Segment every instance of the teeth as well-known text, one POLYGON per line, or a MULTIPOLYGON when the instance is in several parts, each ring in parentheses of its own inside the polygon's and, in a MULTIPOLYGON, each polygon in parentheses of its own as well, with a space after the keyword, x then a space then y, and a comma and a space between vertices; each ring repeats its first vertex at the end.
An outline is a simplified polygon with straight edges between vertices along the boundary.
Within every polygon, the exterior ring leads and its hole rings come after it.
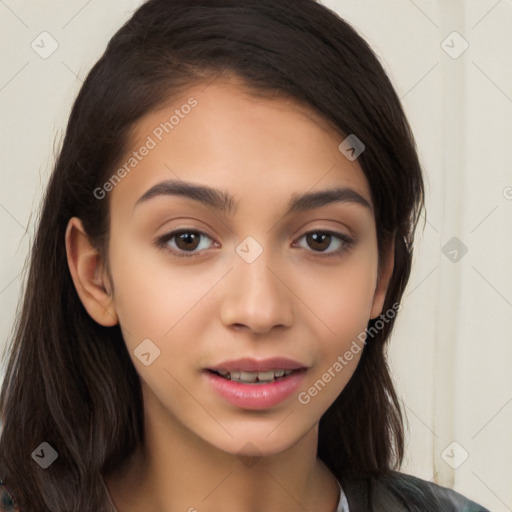
POLYGON ((275 376, 274 371, 270 370, 270 371, 259 372, 257 373, 258 381, 270 381, 274 380, 275 376))
POLYGON ((257 372, 239 371, 234 371, 230 372, 223 370, 217 370, 218 373, 224 377, 231 380, 247 383, 268 383, 272 382, 277 378, 281 378, 291 374, 293 370, 285 370, 281 369, 279 370, 273 370, 257 372))
MULTIPOLYGON (((241 370, 239 380, 245 382, 256 382, 258 378, 259 374, 258 372, 248 372, 242 371, 241 370)), ((230 378, 234 379, 234 375, 230 378)))

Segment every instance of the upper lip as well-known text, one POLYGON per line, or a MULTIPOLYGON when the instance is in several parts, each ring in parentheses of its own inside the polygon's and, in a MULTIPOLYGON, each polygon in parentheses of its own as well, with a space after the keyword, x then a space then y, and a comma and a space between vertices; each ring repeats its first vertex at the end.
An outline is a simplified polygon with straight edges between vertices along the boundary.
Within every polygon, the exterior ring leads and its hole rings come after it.
POLYGON ((301 363, 291 359, 282 357, 273 357, 275 358, 262 359, 256 360, 258 359, 244 358, 222 362, 214 366, 207 368, 207 370, 212 370, 217 371, 221 370, 230 371, 238 370, 240 371, 259 372, 282 369, 287 370, 296 370, 306 368, 307 366, 301 363))

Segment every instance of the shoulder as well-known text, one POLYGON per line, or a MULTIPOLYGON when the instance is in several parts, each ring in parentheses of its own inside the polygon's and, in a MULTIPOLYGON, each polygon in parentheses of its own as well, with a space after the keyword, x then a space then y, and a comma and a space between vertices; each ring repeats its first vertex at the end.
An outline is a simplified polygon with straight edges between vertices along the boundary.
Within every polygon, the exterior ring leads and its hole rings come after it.
POLYGON ((422 479, 413 476, 400 473, 392 473, 389 477, 389 481, 383 484, 393 492, 394 491, 407 496, 411 496, 411 500, 415 496, 420 496, 422 500, 430 500, 435 509, 444 512, 489 512, 483 507, 470 500, 464 496, 452 490, 422 479))
POLYGON ((401 512, 489 512, 488 510, 456 492, 449 489, 413 476, 397 472, 390 472, 383 475, 360 477, 348 477, 342 483, 349 505, 350 512, 357 512, 365 510, 401 512))

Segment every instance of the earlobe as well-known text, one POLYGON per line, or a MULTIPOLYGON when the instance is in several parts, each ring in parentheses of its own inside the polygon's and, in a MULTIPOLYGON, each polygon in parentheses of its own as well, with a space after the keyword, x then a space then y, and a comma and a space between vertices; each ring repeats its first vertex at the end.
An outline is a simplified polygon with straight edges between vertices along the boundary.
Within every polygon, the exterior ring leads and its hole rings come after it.
POLYGON ((393 235, 387 245, 383 260, 379 266, 379 273, 377 281, 376 289, 375 289, 370 318, 374 319, 381 315, 385 300, 390 280, 394 269, 395 241, 395 235, 393 235))
POLYGON ((96 248, 91 244, 80 219, 74 217, 69 220, 66 231, 65 238, 68 266, 76 289, 82 303, 89 314, 98 324, 105 326, 117 325, 118 321, 111 294, 107 291, 110 287, 104 276, 103 265, 100 254, 96 248))

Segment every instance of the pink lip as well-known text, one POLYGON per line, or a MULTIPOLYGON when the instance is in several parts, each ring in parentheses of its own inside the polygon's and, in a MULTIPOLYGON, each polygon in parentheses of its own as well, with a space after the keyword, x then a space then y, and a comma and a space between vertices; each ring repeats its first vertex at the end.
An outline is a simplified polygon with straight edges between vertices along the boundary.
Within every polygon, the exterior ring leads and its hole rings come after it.
POLYGON ((246 358, 222 362, 207 369, 216 371, 221 370, 230 371, 239 370, 255 372, 271 370, 277 370, 281 369, 288 370, 295 370, 307 368, 307 366, 291 359, 280 357, 271 358, 258 360, 254 359, 246 358))
POLYGON ((203 372, 207 381, 219 395, 235 406, 240 408, 256 410, 266 409, 277 405, 285 400, 299 388, 303 381, 307 372, 305 368, 273 382, 266 384, 241 383, 226 379, 208 370, 203 372))

